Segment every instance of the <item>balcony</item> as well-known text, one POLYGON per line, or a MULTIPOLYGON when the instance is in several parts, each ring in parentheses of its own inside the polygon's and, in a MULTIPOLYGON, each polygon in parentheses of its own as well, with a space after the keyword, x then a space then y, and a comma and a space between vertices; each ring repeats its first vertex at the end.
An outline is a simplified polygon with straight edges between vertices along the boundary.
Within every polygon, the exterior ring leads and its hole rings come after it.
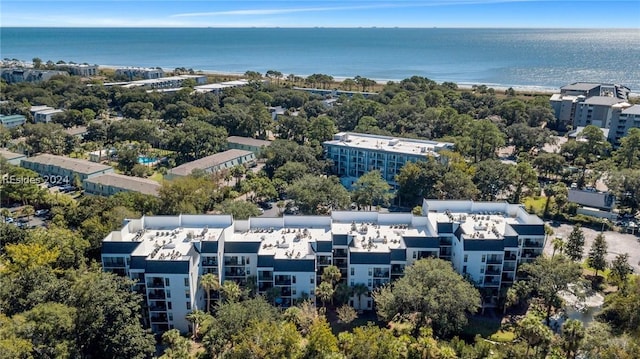
POLYGON ((150 321, 153 323, 169 322, 168 321, 167 315, 163 313, 158 313, 160 314, 154 314, 150 316, 150 321))
POLYGON ((487 263, 490 264, 501 264, 503 260, 502 256, 489 256, 487 259, 487 263))
POLYGON ((498 279, 491 279, 496 277, 485 277, 484 286, 487 287, 496 287, 500 286, 500 280, 498 279))
POLYGON ((527 240, 526 242, 525 240, 523 247, 528 248, 542 248, 543 246, 544 241, 542 240, 537 241, 527 240))
POLYGON ((148 298, 151 299, 165 299, 166 297, 165 291, 163 290, 150 290, 148 294, 148 298))
POLYGON ((202 266, 217 266, 217 259, 215 258, 206 258, 202 260, 202 266))
POLYGON ((373 277, 376 278, 389 278, 389 270, 376 270, 375 272, 374 270, 373 277))
POLYGON ((273 273, 271 272, 259 272, 258 279, 258 281, 273 281, 273 273))
POLYGON ((334 262, 336 258, 346 258, 347 256, 347 251, 344 249, 337 249, 333 251, 334 262))
POLYGON ((485 273, 487 275, 499 275, 501 274, 501 270, 497 268, 493 267, 488 267, 485 273))
POLYGON ((146 281, 147 288, 165 288, 164 281, 162 278, 154 278, 146 281))
POLYGON ((452 245, 452 241, 451 237, 439 237, 440 246, 450 246, 452 245))
POLYGON ((258 290, 261 292, 265 292, 269 290, 269 289, 273 287, 273 284, 270 282, 260 282, 258 286, 258 290))
POLYGON ((331 257, 321 256, 323 257, 319 257, 317 263, 318 265, 327 266, 332 264, 332 262, 331 257))
POLYGON ((290 286, 291 284, 291 278, 287 276, 276 276, 275 279, 275 285, 282 286, 280 285, 285 285, 290 286))
POLYGON ((503 271, 507 271, 511 272, 516 270, 516 267, 515 262, 513 263, 505 263, 503 269, 503 271))
POLYGON ((244 266, 246 263, 244 259, 245 258, 235 257, 225 257, 224 260, 224 265, 227 266, 244 266))
POLYGON ((289 287, 282 287, 281 290, 281 297, 291 297, 291 288, 289 287))
POLYGON ((515 252, 507 251, 509 252, 505 252, 504 260, 507 261, 513 261, 517 260, 517 253, 515 252))
POLYGON ((503 273, 502 276, 502 282, 505 283, 512 283, 514 280, 514 275, 512 274, 503 273))
POLYGON ((404 273, 404 266, 402 265, 395 264, 391 266, 391 275, 403 275, 404 273))
POLYGON ((225 278, 230 277, 244 277, 246 276, 246 272, 244 268, 236 268, 233 267, 229 268, 225 268, 224 274, 225 278))
POLYGON ((389 283, 389 279, 385 278, 383 279, 374 279, 373 282, 373 288, 376 288, 384 285, 388 283, 389 283))
POLYGON ((156 302, 162 304, 155 304, 150 306, 149 309, 152 312, 164 312, 167 310, 165 302, 156 302))
POLYGON ((334 265, 337 267, 341 268, 346 268, 348 263, 346 258, 342 259, 334 258, 334 265))

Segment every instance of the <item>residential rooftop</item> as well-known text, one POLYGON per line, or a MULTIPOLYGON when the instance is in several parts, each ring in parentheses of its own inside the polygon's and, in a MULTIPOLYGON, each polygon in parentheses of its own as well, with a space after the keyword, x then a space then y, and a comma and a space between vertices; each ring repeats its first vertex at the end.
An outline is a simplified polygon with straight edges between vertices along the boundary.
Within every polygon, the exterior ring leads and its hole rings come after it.
POLYGON ((23 154, 15 153, 4 149, 0 149, 0 157, 2 157, 8 160, 17 159, 15 158, 27 157, 23 154))
POLYGON ((622 109, 622 114, 633 115, 640 115, 640 105, 634 105, 632 106, 627 108, 623 110, 622 109))
POLYGON ((87 179, 86 182, 104 185, 123 189, 141 193, 156 196, 161 186, 158 182, 148 179, 113 173, 108 173, 87 179))
POLYGON ((600 86, 602 85, 599 83, 581 82, 577 82, 561 87, 561 90, 582 91, 588 91, 600 86))
POLYGON ((196 169, 205 169, 213 167, 237 158, 253 154, 253 152, 249 151, 235 149, 231 149, 226 151, 214 154, 197 160, 180 165, 170 170, 171 174, 182 176, 188 176, 196 169))
POLYGON ((326 145, 338 146, 358 149, 377 150, 387 152, 392 152, 401 154, 418 155, 427 155, 440 156, 436 153, 441 150, 453 147, 453 143, 414 139, 403 138, 365 134, 349 132, 340 132, 335 135, 333 140, 323 142, 326 145))
POLYGON ((271 142, 272 141, 251 138, 249 137, 234 136, 230 136, 227 138, 227 142, 231 143, 235 143, 248 146, 262 147, 266 147, 270 146, 271 142))
POLYGON ((91 174, 102 171, 111 169, 113 167, 84 160, 48 154, 42 154, 36 156, 27 158, 22 160, 23 161, 45 165, 51 165, 60 167, 75 172, 85 174, 91 174))
POLYGON ((583 102, 584 104, 593 105, 610 106, 624 102, 626 102, 623 100, 615 97, 605 96, 593 96, 588 98, 583 102))

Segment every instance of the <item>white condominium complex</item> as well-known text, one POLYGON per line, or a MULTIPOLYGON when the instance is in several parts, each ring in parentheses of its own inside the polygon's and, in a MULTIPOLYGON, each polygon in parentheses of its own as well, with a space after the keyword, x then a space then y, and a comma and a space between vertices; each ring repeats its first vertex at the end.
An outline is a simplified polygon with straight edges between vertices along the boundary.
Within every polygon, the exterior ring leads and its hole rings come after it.
POLYGON ((205 308, 205 293, 199 285, 199 278, 206 273, 215 273, 221 281, 234 281, 272 299, 273 304, 287 307, 304 298, 315 299, 315 291, 325 267, 333 264, 341 270, 343 283, 352 286, 363 284, 370 291, 360 298, 355 296, 349 301, 356 309, 373 310, 372 290, 402 276, 406 266, 423 257, 438 257, 451 262, 456 271, 466 276, 483 290, 483 305, 496 306, 500 289, 513 283, 518 264, 530 261, 541 253, 546 239, 543 222, 536 215, 529 215, 521 206, 500 202, 444 201, 424 200, 422 217, 408 213, 387 213, 348 211, 335 211, 329 216, 291 216, 237 220, 227 215, 190 215, 145 217, 128 221, 122 229, 111 233, 103 240, 102 259, 104 270, 127 276, 137 281, 136 288, 145 298, 148 326, 156 333, 176 328, 184 332, 189 331, 189 324, 185 317, 192 310, 205 308))
POLYGON ((453 149, 452 143, 374 135, 346 132, 334 134, 334 140, 323 142, 326 158, 333 161, 332 172, 340 177, 343 185, 348 188, 362 175, 373 170, 380 170, 383 177, 393 188, 398 187, 394 177, 406 163, 410 161, 414 162, 427 159, 427 157, 440 158, 439 152, 444 149, 453 149))

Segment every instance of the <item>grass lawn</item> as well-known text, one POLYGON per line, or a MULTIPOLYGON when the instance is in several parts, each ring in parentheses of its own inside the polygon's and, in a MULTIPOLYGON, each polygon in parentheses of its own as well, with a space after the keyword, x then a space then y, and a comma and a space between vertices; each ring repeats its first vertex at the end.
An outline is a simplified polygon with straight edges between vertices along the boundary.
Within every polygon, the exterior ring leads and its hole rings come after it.
POLYGON ((502 316, 494 317, 490 317, 477 315, 469 318, 469 322, 463 331, 461 336, 468 340, 472 340, 477 335, 490 340, 498 342, 512 342, 515 338, 515 333, 511 330, 504 329, 501 324, 502 320, 502 316))
POLYGON ((531 213, 535 213, 541 215, 543 214, 544 209, 546 201, 546 197, 526 197, 524 200, 525 209, 531 213))
POLYGON ((163 179, 163 175, 159 172, 154 172, 154 174, 148 178, 150 179, 160 183, 162 183, 163 179))

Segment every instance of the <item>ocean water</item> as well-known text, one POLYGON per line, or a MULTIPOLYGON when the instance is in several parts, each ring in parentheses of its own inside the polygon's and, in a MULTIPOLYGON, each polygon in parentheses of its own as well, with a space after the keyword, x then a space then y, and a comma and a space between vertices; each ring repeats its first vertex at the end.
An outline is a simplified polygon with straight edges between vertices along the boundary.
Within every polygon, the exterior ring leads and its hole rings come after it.
POLYGON ((493 86, 538 87, 552 90, 574 81, 612 82, 625 85, 640 93, 640 29, 459 29, 351 28, 345 29, 323 28, 23 28, 1 28, 0 33, 0 57, 29 61, 35 57, 55 62, 59 60, 118 66, 147 66, 169 68, 183 67, 198 70, 239 73, 249 70, 264 72, 271 70, 304 76, 314 73, 329 74, 337 78, 360 76, 381 80, 399 80, 415 75, 424 76, 439 82, 450 81, 462 84, 485 84, 493 86))

